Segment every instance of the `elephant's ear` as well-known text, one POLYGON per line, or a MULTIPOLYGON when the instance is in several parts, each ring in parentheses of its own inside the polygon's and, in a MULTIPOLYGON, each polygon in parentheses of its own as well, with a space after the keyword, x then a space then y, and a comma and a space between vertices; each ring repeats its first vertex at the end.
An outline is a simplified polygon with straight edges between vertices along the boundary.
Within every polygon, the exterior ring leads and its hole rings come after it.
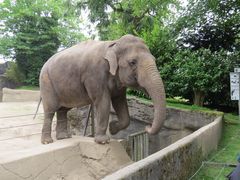
POLYGON ((112 43, 111 46, 110 44, 105 55, 105 58, 108 62, 110 67, 109 72, 113 75, 115 75, 118 67, 117 56, 116 57, 115 47, 114 47, 116 43, 112 43))

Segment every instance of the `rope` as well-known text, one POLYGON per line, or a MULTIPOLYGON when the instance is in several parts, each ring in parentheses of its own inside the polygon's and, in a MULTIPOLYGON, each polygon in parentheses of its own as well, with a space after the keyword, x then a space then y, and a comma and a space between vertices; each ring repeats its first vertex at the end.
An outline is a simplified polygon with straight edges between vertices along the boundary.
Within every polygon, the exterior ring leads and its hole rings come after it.
POLYGON ((33 135, 43 134, 40 132, 38 133, 37 133, 26 135, 21 136, 13 137, 2 139, 0 139, 0 142, 3 141, 14 139, 26 137, 29 137, 33 135))
MULTIPOLYGON (((0 119, 14 118, 21 117, 32 116, 36 114, 22 114, 24 115, 20 115, 6 116, 1 116, 0 119)), ((38 113, 38 115, 41 114, 45 114, 43 113, 38 113)))
POLYGON ((237 165, 236 164, 228 163, 214 162, 207 161, 203 161, 205 165, 206 164, 209 165, 218 166, 231 167, 237 167, 237 165))
POLYGON ((238 132, 237 132, 235 136, 231 137, 231 139, 226 145, 227 146, 225 146, 212 157, 209 161, 212 161, 214 158, 225 150, 226 150, 227 147, 231 144, 231 140, 236 138, 239 136, 240 131, 238 132))
POLYGON ((205 163, 203 161, 201 165, 199 168, 189 179, 190 180, 194 178, 199 172, 201 170, 205 163))
POLYGON ((223 166, 219 172, 219 173, 215 179, 216 180, 218 180, 220 176, 225 168, 225 166, 223 166))
MULTIPOLYGON (((0 130, 9 129, 21 127, 23 127, 35 125, 44 124, 42 123, 30 123, 32 124, 27 124, 12 126, 4 127, 0 128, 0 130)), ((54 122, 55 122, 55 121, 54 120, 54 122)))
MULTIPOLYGON (((41 122, 37 123, 32 123, 19 125, 13 126, 4 127, 0 127, 0 130, 4 130, 16 128, 23 127, 38 125, 40 125, 44 124, 44 122, 41 122)), ((27 114, 15 115, 5 116, 1 116, 0 119, 8 119, 13 118, 24 117, 38 115, 44 115, 44 113, 37 113, 32 114, 27 114)), ((27 137, 34 135, 36 135, 44 133, 45 132, 38 132, 40 133, 36 133, 20 136, 11 137, 3 139, 0 139, 0 141, 4 141, 14 139, 20 138, 27 137)), ((65 120, 54 120, 56 121, 52 121, 52 123, 58 123, 56 122, 67 121, 65 120)), ((90 114, 91 108, 92 110, 91 104, 89 107, 89 110, 88 114, 90 114)), ((63 111, 56 111, 59 112, 65 112, 65 110, 61 110, 63 111)), ((88 124, 87 122, 85 126, 89 125, 88 124)), ((56 113, 54 112, 48 112, 51 113, 56 113)), ((43 118, 40 119, 43 120, 43 118)), ((54 132, 54 131, 55 130, 51 131, 54 132)), ((86 127, 85 128, 86 130, 86 127)))
MULTIPOLYGON (((30 116, 34 116, 35 114, 38 115, 44 115, 44 112, 40 112, 42 113, 34 113, 28 114, 14 115, 4 116, 0 116, 0 119, 13 118, 21 117, 30 116)), ((61 110, 59 111, 52 111, 47 113, 50 113, 65 112, 67 111, 65 110, 61 110)), ((80 108, 85 108, 86 106, 84 106, 80 108)), ((92 105, 87 105, 87 106, 91 106, 92 105)))

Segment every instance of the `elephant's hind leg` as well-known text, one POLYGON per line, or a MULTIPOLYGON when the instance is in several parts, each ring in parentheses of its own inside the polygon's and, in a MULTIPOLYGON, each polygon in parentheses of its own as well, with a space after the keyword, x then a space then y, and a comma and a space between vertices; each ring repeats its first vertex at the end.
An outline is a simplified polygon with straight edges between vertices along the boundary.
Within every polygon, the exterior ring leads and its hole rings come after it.
POLYGON ((52 120, 56 111, 58 108, 58 102, 56 94, 50 80, 47 71, 46 73, 46 69, 45 69, 41 72, 40 79, 40 89, 41 93, 42 101, 44 112, 44 122, 42 130, 41 142, 44 144, 48 144, 53 142, 53 140, 51 137, 52 124, 52 120))
POLYGON ((60 108, 57 112, 57 118, 56 133, 56 139, 61 140, 59 139, 63 139, 70 138, 71 136, 69 132, 68 134, 67 123, 67 113, 69 109, 65 108, 60 108))
POLYGON ((53 142, 53 139, 51 137, 52 120, 54 115, 54 112, 48 112, 50 113, 45 112, 44 115, 44 122, 42 130, 42 134, 41 139, 42 144, 48 144, 53 142))

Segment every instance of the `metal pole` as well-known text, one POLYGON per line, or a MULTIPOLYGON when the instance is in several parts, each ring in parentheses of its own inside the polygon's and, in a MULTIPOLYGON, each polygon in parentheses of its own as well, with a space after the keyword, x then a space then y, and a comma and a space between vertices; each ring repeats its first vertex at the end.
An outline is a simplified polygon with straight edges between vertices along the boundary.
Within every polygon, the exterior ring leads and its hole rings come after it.
POLYGON ((95 128, 94 115, 94 108, 92 104, 91 107, 92 105, 91 114, 91 134, 93 138, 95 134, 95 128))
POLYGON ((86 121, 86 123, 84 129, 84 135, 83 133, 84 137, 86 135, 86 131, 88 126, 89 119, 92 108, 92 105, 89 105, 88 114, 86 121))
POLYGON ((240 119, 240 72, 238 72, 238 76, 239 76, 238 78, 239 90, 238 105, 238 109, 239 121, 240 119))

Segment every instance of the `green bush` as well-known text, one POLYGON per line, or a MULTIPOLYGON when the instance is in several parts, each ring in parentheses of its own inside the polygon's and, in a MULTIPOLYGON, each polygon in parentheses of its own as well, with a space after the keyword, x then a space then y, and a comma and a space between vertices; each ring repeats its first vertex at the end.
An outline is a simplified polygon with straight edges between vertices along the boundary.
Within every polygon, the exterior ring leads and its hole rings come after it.
POLYGON ((148 99, 152 99, 150 97, 145 94, 145 93, 141 91, 128 88, 127 90, 127 94, 129 95, 133 95, 141 98, 148 99))
POLYGON ((23 73, 20 71, 18 66, 17 63, 13 62, 9 62, 9 66, 6 71, 5 75, 7 79, 14 82, 14 83, 21 84, 25 81, 25 77, 23 73))

